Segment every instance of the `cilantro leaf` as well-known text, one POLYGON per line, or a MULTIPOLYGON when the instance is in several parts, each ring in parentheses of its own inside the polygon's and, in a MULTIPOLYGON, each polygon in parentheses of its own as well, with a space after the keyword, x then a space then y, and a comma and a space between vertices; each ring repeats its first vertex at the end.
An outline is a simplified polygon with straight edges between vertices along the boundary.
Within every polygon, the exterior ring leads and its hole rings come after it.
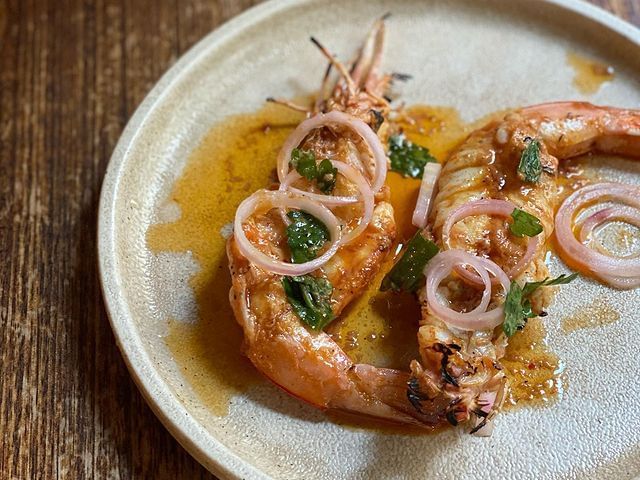
POLYGON ((397 292, 404 291, 413 292, 419 289, 424 282, 424 277, 423 270, 426 265, 439 251, 438 247, 431 241, 424 238, 419 230, 408 243, 405 251, 399 260, 385 276, 380 287, 381 291, 391 290, 397 292))
POLYGON ((293 168, 296 169, 301 176, 310 181, 315 181, 318 187, 323 193, 328 194, 332 192, 335 186, 337 175, 337 169, 332 164, 330 160, 326 159, 317 164, 315 154, 311 151, 305 151, 294 147, 291 154, 291 158, 290 162, 293 168))
POLYGON ((519 176, 526 182, 534 183, 538 182, 542 173, 542 165, 540 159, 540 142, 535 139, 531 139, 523 151, 519 162, 518 169, 519 176))
POLYGON ((330 301, 333 288, 330 282, 324 278, 320 278, 309 275, 291 277, 287 276, 282 278, 282 283, 286 296, 294 311, 302 321, 315 330, 321 330, 335 318, 331 306, 330 301))
POLYGON ((314 180, 317 176, 316 158, 313 152, 294 148, 291 154, 291 164, 298 172, 302 176, 308 180, 314 180))
POLYGON ((316 183, 318 187, 323 193, 328 194, 332 192, 335 186, 337 174, 337 168, 333 167, 331 160, 325 159, 318 164, 317 169, 316 183))
POLYGON ((314 216, 304 211, 292 210, 287 213, 287 217, 293 222, 286 228, 287 242, 291 252, 291 258, 293 263, 303 263, 312 260, 317 257, 317 252, 329 238, 329 234, 328 230, 324 224, 314 216))
POLYGON ((523 296, 529 296, 536 290, 540 287, 545 286, 553 286, 567 284, 574 280, 578 275, 578 273, 574 273, 569 275, 563 274, 553 279, 547 278, 542 281, 536 282, 528 282, 524 284, 523 291, 523 296))
POLYGON ((518 330, 525 326, 527 319, 537 316, 532 310, 530 299, 531 294, 536 291, 539 287, 566 284, 570 282, 576 278, 578 274, 574 273, 570 275, 563 274, 554 279, 547 279, 537 282, 528 282, 522 287, 515 281, 511 282, 510 289, 506 297, 504 305, 505 319, 503 325, 503 331, 509 338, 518 330))
POLYGON ((396 134, 389 137, 389 156, 391 163, 391 170, 401 173, 402 175, 414 178, 422 178, 424 171, 424 167, 428 162, 438 162, 429 152, 427 148, 414 144, 405 138, 404 134, 396 134))
POLYGON ((511 214, 513 221, 509 226, 511 233, 518 237, 522 237, 525 235, 529 237, 534 237, 543 231, 543 227, 538 218, 526 212, 526 211, 515 208, 511 214))
POLYGON ((526 323, 526 319, 531 318, 534 316, 531 310, 529 300, 526 310, 523 301, 522 288, 516 281, 512 281, 509 292, 506 297, 504 305, 505 319, 503 325, 503 330, 508 337, 512 337, 518 329, 522 329, 526 323))

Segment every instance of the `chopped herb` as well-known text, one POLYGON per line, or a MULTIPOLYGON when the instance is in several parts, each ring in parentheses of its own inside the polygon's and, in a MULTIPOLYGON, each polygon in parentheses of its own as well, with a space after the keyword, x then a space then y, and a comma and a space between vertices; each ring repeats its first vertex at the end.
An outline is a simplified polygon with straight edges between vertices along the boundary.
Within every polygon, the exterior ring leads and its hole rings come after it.
POLYGON ((531 138, 522 153, 518 167, 518 172, 520 176, 524 181, 532 183, 538 182, 542 173, 542 167, 540 159, 540 141, 531 138))
POLYGON ((430 162, 438 162, 429 152, 427 148, 417 145, 406 139, 405 134, 396 134, 389 137, 389 155, 391 162, 391 170, 395 171, 409 177, 416 178, 422 178, 425 165, 430 162))
POLYGON ((302 263, 307 262, 316 258, 318 250, 329 240, 329 233, 325 225, 318 219, 314 216, 306 212, 297 210, 292 210, 286 214, 292 222, 286 229, 287 242, 291 252, 291 259, 293 263, 302 263))
POLYGON ((308 180, 314 180, 317 176, 317 169, 315 156, 313 152, 294 148, 291 154, 291 164, 298 172, 302 176, 308 180))
POLYGON ((525 326, 526 320, 535 316, 531 310, 531 305, 529 299, 523 299, 523 290, 516 281, 512 281, 511 286, 504 303, 505 319, 503 325, 503 330, 508 337, 510 337, 515 334, 516 330, 521 329, 525 326))
POLYGON ((511 214, 513 221, 509 226, 511 233, 518 237, 528 236, 529 237, 534 237, 543 231, 543 228, 538 218, 526 212, 526 211, 515 208, 511 214))
POLYGON ((563 274, 554 279, 545 278, 547 279, 537 282, 528 282, 522 287, 515 281, 512 282, 504 303, 505 319, 503 325, 503 330, 509 338, 518 330, 525 326, 527 319, 537 316, 533 313, 530 300, 530 296, 540 287, 567 284, 576 278, 578 274, 574 273, 570 275, 563 274))
POLYGON ((578 275, 578 273, 574 273, 569 275, 563 274, 553 279, 546 278, 545 280, 537 282, 527 282, 523 288, 523 296, 529 296, 536 290, 540 287, 545 286, 555 286, 560 285, 567 284, 574 280, 578 275))
POLYGON ((291 277, 287 276, 282 278, 282 284, 286 295, 294 311, 302 321, 315 330, 321 330, 335 318, 331 306, 330 301, 333 288, 330 282, 324 278, 320 278, 309 275, 291 277))
POLYGON ((409 292, 413 292, 419 289, 424 282, 424 277, 423 270, 426 265, 439 251, 438 247, 431 241, 424 238, 419 230, 408 243, 406 250, 399 260, 385 276, 380 287, 381 291, 391 290, 397 292, 404 291, 409 292))
POLYGON ((291 166, 296 169, 301 176, 310 181, 315 181, 318 187, 323 193, 328 194, 332 192, 335 186, 337 173, 337 169, 332 165, 330 160, 326 159, 317 164, 315 154, 311 151, 306 151, 294 147, 291 154, 291 166))
POLYGON ((331 163, 328 159, 324 159, 318 164, 317 171, 316 183, 318 187, 323 193, 328 194, 332 192, 335 186, 336 181, 337 169, 331 163))

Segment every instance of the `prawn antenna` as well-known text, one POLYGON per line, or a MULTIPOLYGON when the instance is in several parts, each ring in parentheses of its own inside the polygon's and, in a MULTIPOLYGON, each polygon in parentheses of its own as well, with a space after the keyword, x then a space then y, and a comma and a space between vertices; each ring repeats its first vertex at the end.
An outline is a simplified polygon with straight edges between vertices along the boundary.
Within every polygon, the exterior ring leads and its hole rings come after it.
POLYGON ((315 112, 320 111, 322 106, 324 102, 324 97, 331 70, 333 66, 333 63, 328 63, 327 67, 325 71, 317 97, 315 104, 315 112))
POLYGON ((266 100, 267 102, 277 104, 291 109, 297 111, 303 112, 308 114, 310 112, 309 108, 302 106, 288 100, 284 99, 271 97, 267 97, 266 100))
POLYGON ((404 82, 409 80, 413 78, 411 74, 397 72, 393 72, 391 75, 392 79, 404 82))
POLYGON ((346 67, 331 54, 328 49, 321 44, 315 37, 311 36, 310 39, 312 43, 314 43, 328 60, 334 65, 341 75, 345 79, 350 96, 355 94, 355 84, 348 71, 346 67))

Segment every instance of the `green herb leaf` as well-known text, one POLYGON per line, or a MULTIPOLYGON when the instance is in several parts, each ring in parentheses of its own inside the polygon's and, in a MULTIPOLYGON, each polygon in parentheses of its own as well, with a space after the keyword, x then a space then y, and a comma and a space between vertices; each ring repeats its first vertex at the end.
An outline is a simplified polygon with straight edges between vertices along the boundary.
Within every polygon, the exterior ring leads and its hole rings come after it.
POLYGON ((518 173, 523 180, 527 182, 534 183, 538 182, 542 173, 542 167, 540 159, 540 142, 535 139, 531 139, 523 151, 520 160, 518 167, 518 173))
POLYGON ((318 164, 316 182, 318 187, 323 193, 328 194, 332 192, 335 186, 337 175, 337 168, 333 167, 332 163, 328 159, 324 159, 318 164))
POLYGON ((304 211, 292 210, 286 214, 292 222, 286 229, 287 241, 289 247, 291 251, 291 258, 293 263, 303 263, 312 260, 317 257, 317 252, 329 238, 329 234, 328 230, 324 224, 314 216, 304 211))
POLYGON ((331 161, 327 159, 322 160, 319 164, 316 164, 316 158, 313 152, 296 148, 292 150, 290 162, 293 168, 297 170, 300 175, 310 181, 315 181, 318 187, 323 193, 328 194, 332 192, 335 186, 337 175, 337 169, 333 167, 331 161))
POLYGON ((537 282, 528 282, 522 287, 515 281, 511 282, 510 289, 506 297, 504 305, 505 319, 503 325, 503 330, 508 337, 511 337, 518 329, 522 329, 526 323, 527 319, 537 316, 532 310, 530 299, 531 294, 536 291, 539 287, 566 284, 570 282, 576 278, 578 274, 574 273, 570 275, 563 274, 554 279, 547 279, 537 282))
POLYGON ((323 278, 319 278, 308 275, 291 277, 287 276, 282 278, 282 283, 286 296, 294 311, 298 315, 301 320, 315 330, 321 330, 335 318, 331 306, 330 301, 333 288, 330 282, 323 278))
POLYGON ((563 274, 553 279, 547 278, 545 280, 537 282, 528 282, 524 284, 523 291, 523 296, 528 297, 536 290, 540 287, 545 286, 553 286, 567 284, 574 280, 578 275, 578 273, 574 273, 569 275, 563 274))
POLYGON ((416 178, 422 178, 425 165, 430 162, 438 162, 429 152, 427 148, 414 144, 407 140, 404 134, 396 134, 389 137, 389 155, 391 162, 391 170, 395 171, 409 177, 416 178))
POLYGON ((518 329, 522 329, 526 323, 526 319, 531 318, 528 314, 533 315, 532 312, 525 312, 522 296, 522 289, 516 281, 512 281, 509 292, 506 297, 504 305, 505 319, 503 325, 503 330, 508 337, 512 337, 518 329))
POLYGON ((298 172, 303 177, 310 181, 316 179, 317 175, 317 169, 315 156, 313 152, 294 148, 291 154, 291 164, 298 172))
POLYGON ((424 238, 419 230, 408 243, 405 252, 389 272, 385 275, 380 288, 381 291, 391 290, 397 292, 404 291, 409 292, 413 292, 419 289, 424 282, 424 277, 423 270, 426 265, 439 251, 438 247, 431 241, 424 238))
POLYGON ((543 231, 543 227, 538 218, 526 212, 526 211, 515 208, 511 214, 513 221, 509 226, 511 233, 518 237, 528 236, 529 237, 534 237, 543 231))

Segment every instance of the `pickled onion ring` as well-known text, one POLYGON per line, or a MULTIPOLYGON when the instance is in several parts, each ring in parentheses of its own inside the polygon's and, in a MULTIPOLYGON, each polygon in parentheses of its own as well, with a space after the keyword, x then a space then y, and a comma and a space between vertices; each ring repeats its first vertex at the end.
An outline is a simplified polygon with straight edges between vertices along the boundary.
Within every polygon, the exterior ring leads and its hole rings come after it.
MULTIPOLYGON (((579 240, 585 245, 588 241, 590 236, 595 228, 604 223, 618 220, 635 226, 640 228, 640 211, 629 207, 619 206, 614 207, 608 207, 593 214, 577 225, 579 228, 579 240)), ((626 278, 604 275, 600 278, 611 286, 621 289, 628 289, 640 286, 640 277, 636 278, 626 278)), ((597 250, 606 255, 610 254, 603 246, 594 241, 597 250)), ((626 256, 620 258, 632 258, 637 255, 632 256, 626 256)))
POLYGON ((364 211, 357 227, 353 229, 342 237, 341 245, 346 244, 361 234, 367 227, 373 217, 374 204, 375 200, 373 192, 367 181, 361 173, 351 166, 343 162, 331 161, 332 165, 348 180, 355 184, 361 194, 358 196, 336 196, 312 193, 301 190, 290 186, 293 181, 303 178, 296 172, 291 170, 280 187, 280 191, 288 191, 305 197, 329 207, 347 205, 362 202, 364 203, 364 211))
POLYGON ((419 228, 424 228, 427 224, 428 217, 435 193, 437 182, 439 178, 442 166, 438 163, 428 163, 424 169, 423 175, 416 206, 413 213, 412 222, 413 225, 419 228))
MULTIPOLYGON (((447 249, 451 249, 450 242, 450 232, 454 224, 469 216, 483 215, 496 215, 504 217, 510 217, 516 207, 513 203, 505 200, 491 199, 480 199, 463 204, 454 210, 449 216, 444 224, 442 234, 443 244, 447 249)), ((539 236, 529 237, 526 251, 514 267, 507 272, 508 277, 512 279, 516 277, 527 267, 534 255, 539 243, 539 236)), ((456 272, 461 276, 470 282, 477 284, 481 284, 480 279, 477 275, 461 267, 456 267, 456 272)))
POLYGON ((448 325, 460 329, 470 331, 484 329, 491 329, 502 323, 504 319, 504 307, 501 305, 487 312, 492 286, 488 274, 492 273, 502 287, 506 296, 510 288, 510 280, 506 273, 496 264, 490 260, 476 256, 461 250, 453 249, 440 252, 428 263, 424 270, 426 281, 426 300, 432 313, 448 325), (470 312, 458 312, 443 304, 437 297, 437 290, 440 284, 457 266, 461 267, 467 265, 475 269, 481 279, 485 287, 480 305, 470 312))
POLYGON ((336 217, 328 208, 309 199, 292 193, 277 191, 259 190, 242 202, 237 209, 234 224, 234 236, 240 251, 249 261, 264 270, 280 275, 290 275, 295 276, 307 274, 317 269, 326 263, 336 253, 341 241, 341 227, 336 217), (329 231, 330 239, 330 246, 322 255, 308 262, 295 264, 276 259, 262 252, 251 243, 247 237, 242 226, 244 221, 254 213, 257 207, 265 204, 273 208, 289 208, 302 210, 316 217, 323 222, 329 231))
MULTIPOLYGON (((613 257, 594 250, 581 243, 573 234, 573 218, 578 211, 591 203, 612 200, 625 204, 636 209, 640 209, 640 190, 636 186, 614 183, 599 183, 584 187, 574 192, 563 202, 558 211, 555 220, 555 232, 557 240, 559 253, 567 258, 578 266, 583 268, 610 285, 622 289, 632 288, 640 284, 640 257, 613 257)), ((595 214, 585 220, 587 232, 598 224, 599 217, 590 220, 595 214)))
MULTIPOLYGON (((579 228, 579 240, 583 243, 587 242, 594 229, 603 224, 613 221, 619 221, 633 225, 640 228, 640 211, 631 207, 619 206, 608 207, 598 211, 588 217, 578 224, 579 228)), ((608 254, 602 246, 598 245, 596 247, 601 253, 608 254)))
MULTIPOLYGON (((290 186, 296 181, 303 178, 297 171, 290 171, 280 185, 279 191, 288 191, 308 198, 321 203, 326 206, 337 206, 353 204, 360 201, 358 196, 336 196, 325 194, 320 194, 306 191, 290 186)), ((332 166, 345 176, 349 180, 356 184, 359 188, 358 181, 355 179, 358 174, 363 180, 365 178, 354 168, 344 162, 331 161, 332 166)), ((370 188, 367 183, 367 187, 370 191, 370 188)))
POLYGON ((289 163, 293 149, 297 147, 312 130, 333 124, 341 125, 347 127, 359 135, 370 149, 375 164, 373 177, 370 183, 374 194, 380 190, 385 182, 387 170, 387 158, 379 138, 365 122, 351 115, 338 111, 332 111, 326 114, 320 113, 301 122, 286 140, 278 155, 277 164, 278 179, 283 184, 289 171, 289 163))
POLYGON ((630 277, 626 278, 606 275, 601 275, 600 278, 610 286, 620 289, 631 289, 640 286, 640 277, 630 277))

